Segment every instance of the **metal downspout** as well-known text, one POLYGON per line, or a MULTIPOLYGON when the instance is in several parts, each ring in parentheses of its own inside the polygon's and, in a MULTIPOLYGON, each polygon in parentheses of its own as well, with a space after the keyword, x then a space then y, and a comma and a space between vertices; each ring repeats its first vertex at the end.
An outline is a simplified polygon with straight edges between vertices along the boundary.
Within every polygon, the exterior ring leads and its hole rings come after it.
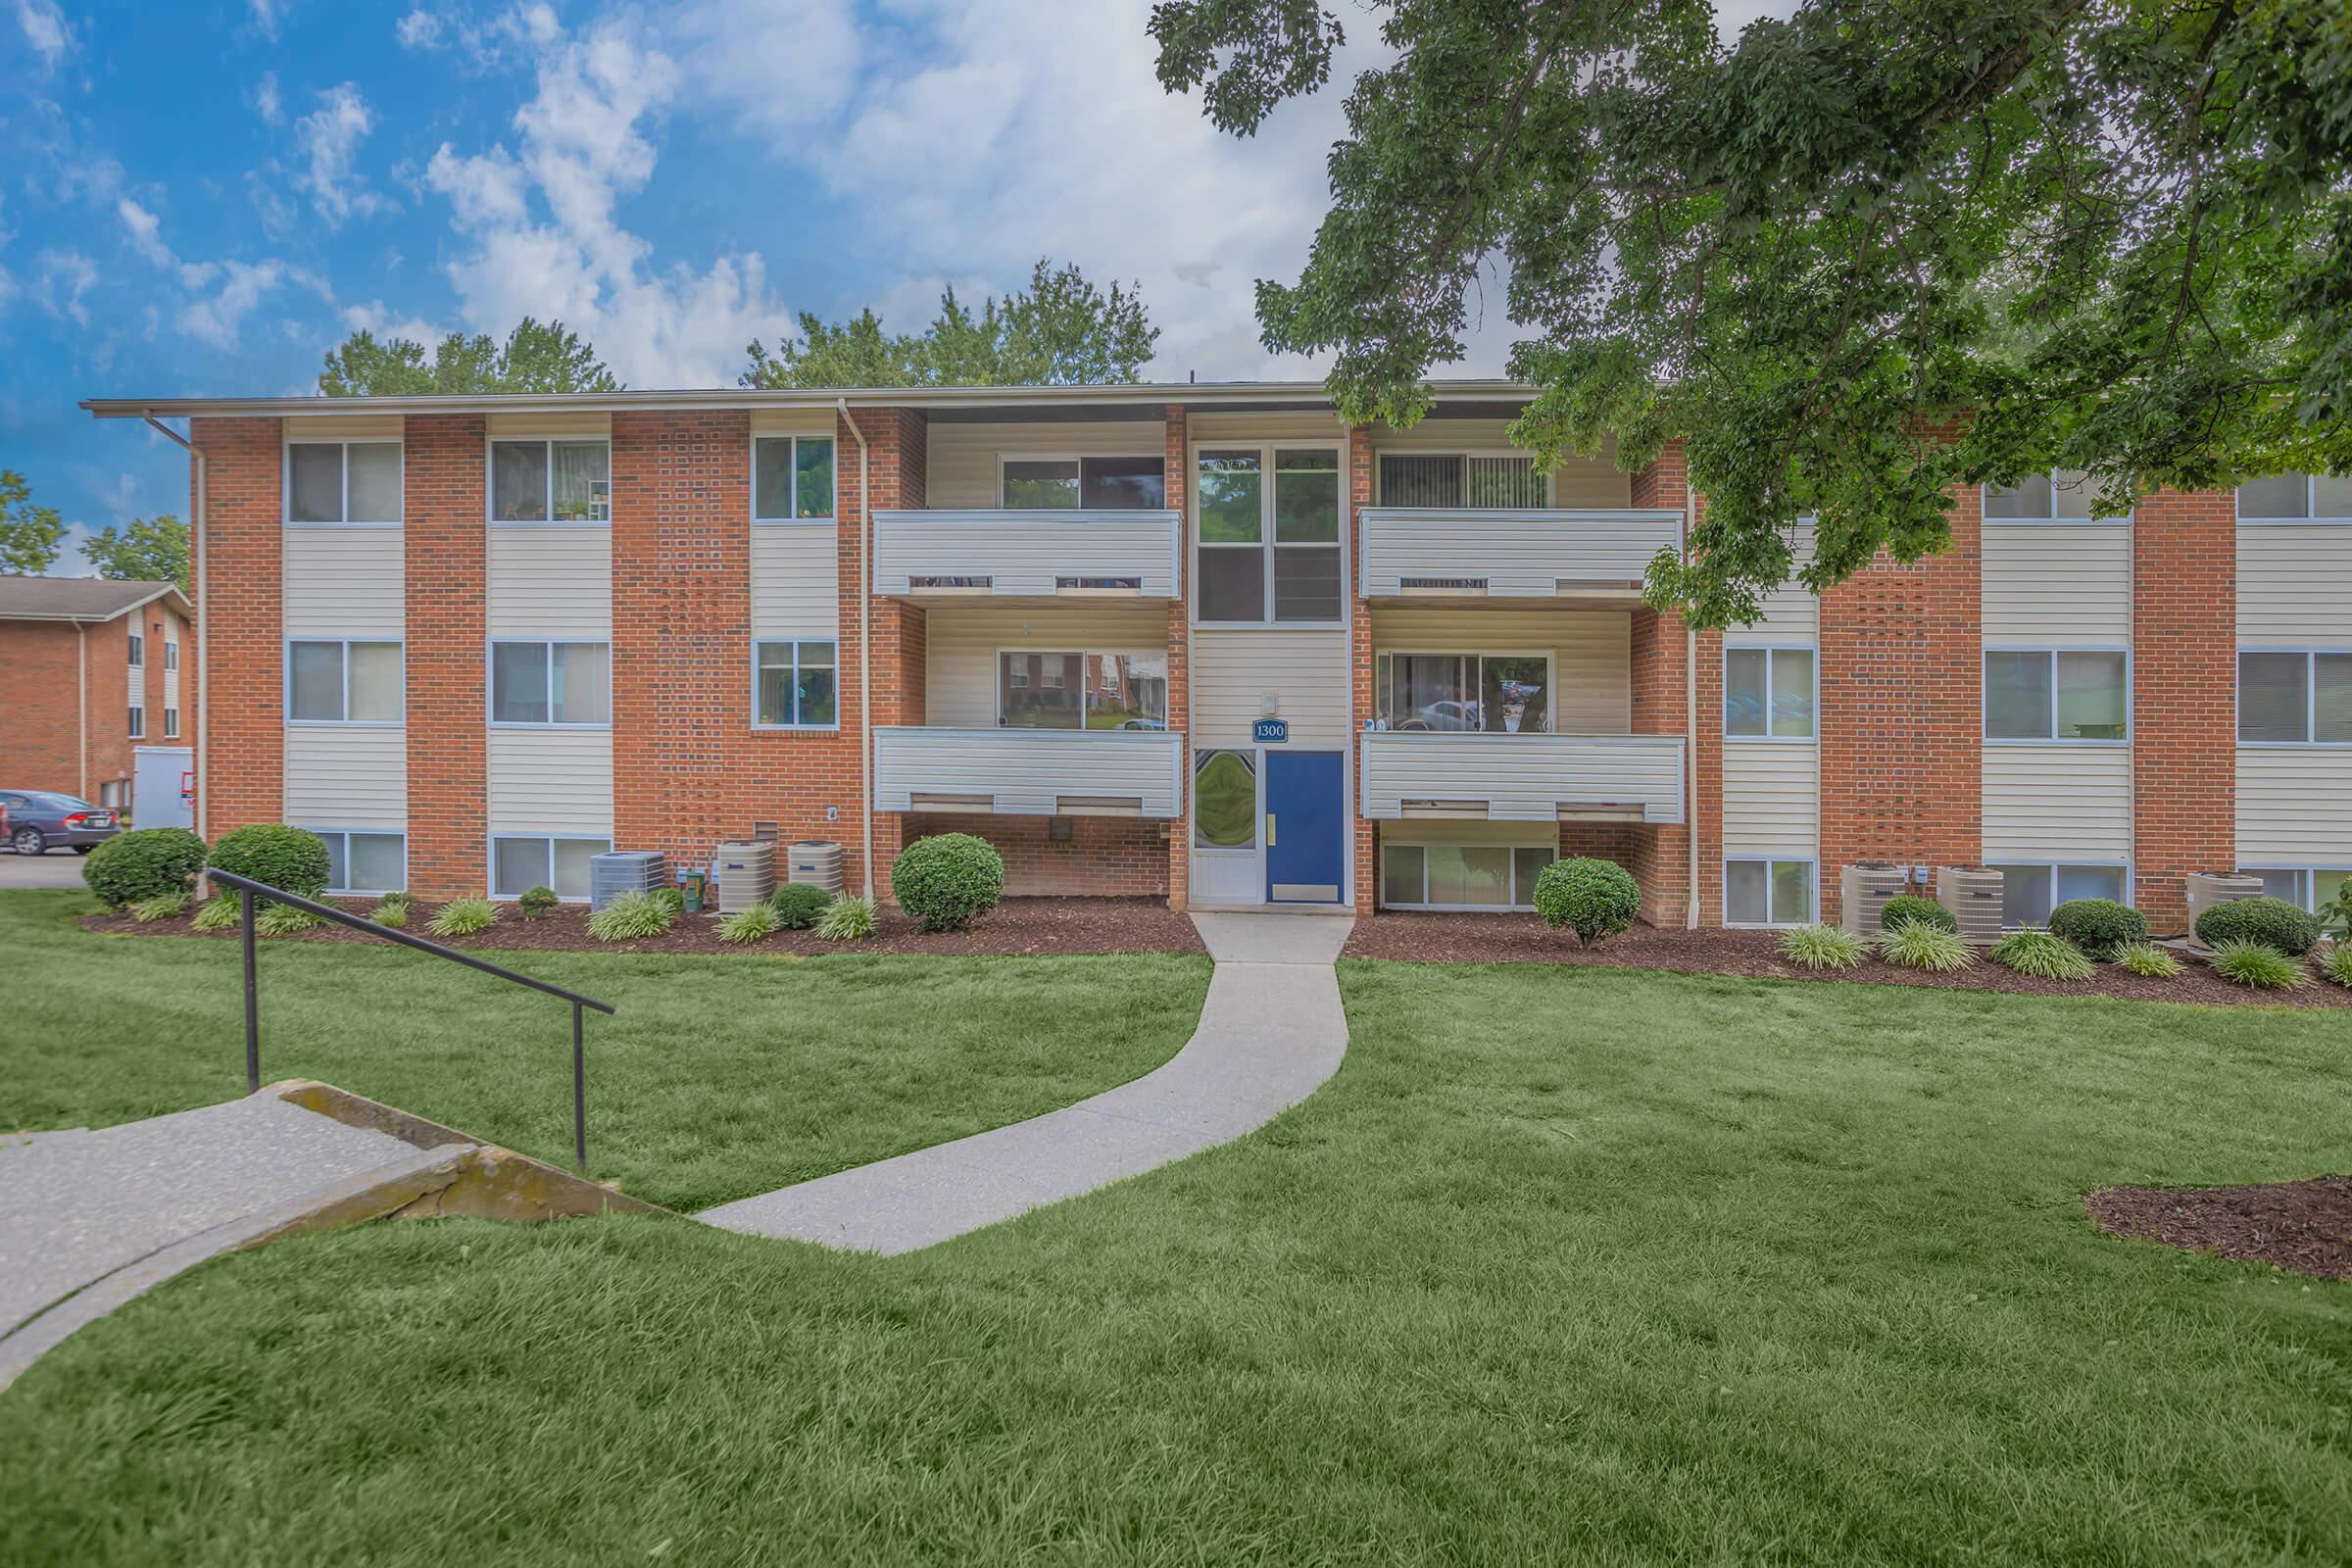
POLYGON ((874 894, 873 761, 874 730, 871 720, 871 557, 874 532, 870 489, 869 447, 844 397, 836 400, 838 412, 859 446, 860 541, 858 581, 860 696, 859 710, 861 781, 859 815, 862 826, 862 892, 869 900, 874 894))
POLYGON ((185 438, 151 415, 142 416, 146 423, 189 453, 194 465, 194 514, 191 526, 194 573, 196 672, 195 677, 194 769, 196 781, 195 832, 209 844, 209 819, 210 791, 206 766, 209 755, 209 614, 206 604, 209 554, 206 539, 208 463, 205 454, 185 438))
POLYGON ((87 684, 87 623, 76 621, 77 642, 77 796, 84 801, 88 800, 87 784, 88 776, 87 758, 88 736, 87 684))

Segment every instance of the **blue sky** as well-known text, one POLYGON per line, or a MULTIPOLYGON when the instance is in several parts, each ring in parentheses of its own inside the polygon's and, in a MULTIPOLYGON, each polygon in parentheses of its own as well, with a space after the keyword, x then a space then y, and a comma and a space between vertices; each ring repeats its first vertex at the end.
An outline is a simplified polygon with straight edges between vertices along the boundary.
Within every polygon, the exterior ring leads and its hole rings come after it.
MULTIPOLYGON (((137 425, 92 422, 74 406, 85 395, 285 393, 313 390, 321 355, 358 325, 427 339, 449 329, 502 333, 522 314, 559 317, 584 333, 631 386, 731 383, 752 336, 777 337, 803 310, 833 318, 871 303, 898 326, 918 325, 947 282, 974 294, 1018 285, 1038 256, 1078 262, 1094 278, 1138 281, 1162 334, 1154 376, 1312 373, 1263 352, 1250 309, 1252 278, 1295 274, 1321 210, 1323 155, 1342 127, 1336 90, 1287 109, 1255 139, 1227 139, 1152 80, 1147 0, 685 0, 663 5, 498 0, 176 0, 172 5, 0 0, 0 458, 77 529, 54 572, 83 571, 77 530, 186 508, 186 466, 176 450, 137 425)), ((1484 333, 1464 370, 1497 370, 1506 336, 1484 333)))

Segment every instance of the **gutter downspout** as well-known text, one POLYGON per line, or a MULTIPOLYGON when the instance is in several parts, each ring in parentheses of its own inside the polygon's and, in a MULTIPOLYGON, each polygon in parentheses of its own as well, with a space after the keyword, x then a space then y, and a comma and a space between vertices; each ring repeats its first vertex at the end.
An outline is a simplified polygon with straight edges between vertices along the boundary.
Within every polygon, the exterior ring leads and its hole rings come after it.
POLYGON ((859 446, 860 537, 858 581, 860 695, 859 709, 861 786, 859 815, 862 826, 862 893, 870 900, 874 893, 873 761, 874 728, 871 722, 871 557, 874 532, 870 489, 869 445, 852 416, 846 397, 837 399, 838 413, 859 446))
POLYGON ((88 735, 87 690, 87 622, 76 622, 77 646, 77 781, 76 794, 83 800, 88 800, 87 783, 88 777, 87 757, 88 735))
POLYGON ((142 415, 146 423, 189 453, 194 466, 194 515, 191 523, 195 600, 195 714, 193 750, 196 786, 194 828, 199 838, 209 844, 209 779, 206 769, 209 753, 209 611, 206 598, 208 579, 208 551, 206 537, 208 463, 205 454, 185 438, 151 415, 142 415))
MULTIPOLYGON (((1700 923, 1700 846, 1698 829, 1700 816, 1697 783, 1698 712, 1696 698, 1696 663, 1697 642, 1695 628, 1686 621, 1686 775, 1689 857, 1689 885, 1687 903, 1686 929, 1696 929, 1700 923)), ((1688 541, 1695 520, 1695 495, 1689 483, 1686 469, 1686 495, 1684 511, 1684 548, 1688 556, 1688 541)))

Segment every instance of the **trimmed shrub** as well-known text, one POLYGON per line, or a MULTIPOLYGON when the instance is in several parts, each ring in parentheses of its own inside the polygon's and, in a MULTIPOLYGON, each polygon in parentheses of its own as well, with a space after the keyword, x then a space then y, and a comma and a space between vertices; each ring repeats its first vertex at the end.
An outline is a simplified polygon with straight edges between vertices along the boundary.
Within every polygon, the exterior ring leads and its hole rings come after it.
POLYGON ((1533 900, 1540 915, 1550 927, 1573 929, 1583 944, 1590 945, 1630 928, 1640 911, 1640 886, 1632 874, 1613 862, 1589 857, 1554 860, 1538 876, 1533 900))
POLYGON ((522 918, 526 920, 535 920, 543 918, 560 906, 561 899, 552 888, 541 885, 526 890, 516 902, 522 918))
POLYGON ((211 867, 240 875, 294 895, 317 899, 324 893, 330 873, 328 853, 322 840, 304 830, 278 824, 254 824, 231 831, 214 845, 208 862, 211 867))
POLYGON ((376 906, 367 917, 376 923, 391 929, 405 929, 408 925, 413 905, 409 902, 396 903, 388 898, 376 906))
POLYGON ((892 864, 892 883, 900 907, 925 931, 957 930, 997 906, 1003 895, 1004 875, 1002 858, 994 847, 972 834, 951 833, 922 838, 906 848, 892 864))
POLYGON ((759 905, 724 917, 718 924, 716 934, 720 942, 730 944, 751 944, 770 939, 780 928, 777 916, 766 905, 759 905))
POLYGON ((1960 928, 1957 916, 1933 898, 1914 895, 1901 895, 1888 900, 1880 916, 1880 929, 1884 932, 1893 932, 1907 922, 1924 923, 1937 930, 1956 934, 1960 928))
POLYGON ((845 895, 830 902, 818 919, 814 928, 817 936, 830 941, 862 941, 872 936, 879 921, 875 902, 869 897, 845 895))
POLYGON ((2130 974, 2149 978, 2172 979, 2181 972, 2182 965, 2173 954, 2146 941, 2129 943, 2118 952, 2114 960, 2130 974))
POLYGON ((2028 927, 2004 937, 1988 951, 1993 961, 2020 973, 2034 977, 2076 982, 2091 978, 2097 971, 2090 960, 2070 944, 2043 928, 2028 927))
MULTIPOLYGON (((664 908, 672 919, 685 912, 685 892, 680 886, 667 885, 652 890, 648 896, 664 908)), ((665 922, 663 929, 668 929, 665 922)))
POLYGON ((2146 940, 2149 934, 2147 921, 2139 911, 2118 902, 2101 899, 2081 899, 2060 903, 2051 912, 2048 927, 2051 933, 2073 944, 2087 956, 2102 961, 2113 960, 2126 946, 2146 940))
POLYGON ((2321 929, 2317 917, 2284 900, 2264 896, 2226 903, 2206 909, 2195 922, 2195 933, 2200 942, 2216 950, 2235 941, 2260 943, 2289 956, 2303 956, 2317 945, 2321 929))
POLYGON ((131 913, 134 920, 144 923, 171 918, 185 912, 189 900, 187 893, 168 893, 141 901, 132 906, 131 913))
POLYGON ((206 855, 203 843, 194 833, 182 828, 154 828, 122 833, 98 845, 83 861, 83 877, 90 891, 110 907, 119 908, 191 891, 194 874, 205 866, 206 855))
POLYGON ((662 935, 669 930, 676 916, 668 902, 656 892, 630 891, 616 896, 603 908, 592 913, 588 922, 589 934, 598 941, 611 942, 646 939, 662 935))
POLYGON ((238 929, 242 921, 241 901, 235 894, 229 893, 211 897, 196 911, 191 922, 193 929, 209 932, 238 929))
POLYGON ((407 891, 394 891, 383 895, 377 906, 378 909, 396 907, 406 910, 413 908, 416 902, 414 895, 407 891))
POLYGON ((1861 939, 1837 926, 1816 923, 1796 926, 1782 932, 1778 946, 1782 956, 1791 963, 1811 970, 1841 970, 1861 965, 1868 949, 1861 939))
POLYGON ((498 906, 487 898, 466 898, 445 904, 427 923, 427 930, 438 936, 458 937, 475 934, 486 929, 498 919, 498 906))
POLYGON ((257 911, 255 918, 255 933, 264 937, 288 936, 325 924, 321 918, 306 910, 273 902, 265 902, 257 911))
POLYGON ((1905 919, 1880 940, 1880 952, 1886 960, 1896 965, 1943 973, 1957 972, 1968 968, 1976 961, 1969 948, 1955 932, 1922 919, 1905 919))
POLYGON ((2340 986, 2352 989, 2352 943, 2337 941, 2323 955, 2315 956, 2314 961, 2325 978, 2340 986))
POLYGON ((792 930, 808 929, 816 923, 832 901, 832 895, 821 888, 808 884, 788 884, 778 888, 770 898, 769 907, 776 916, 781 929, 792 930))
POLYGON ((2210 961, 2215 972, 2230 982, 2252 989, 2284 991, 2308 985, 2310 977, 2304 965, 2265 943, 2234 939, 2215 945, 2210 961))

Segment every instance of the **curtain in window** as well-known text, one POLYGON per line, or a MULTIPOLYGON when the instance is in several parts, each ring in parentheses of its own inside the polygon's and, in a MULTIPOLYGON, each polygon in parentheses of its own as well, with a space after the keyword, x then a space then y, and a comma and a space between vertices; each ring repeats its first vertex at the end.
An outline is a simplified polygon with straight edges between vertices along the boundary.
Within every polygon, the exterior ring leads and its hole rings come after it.
POLYGON ((556 442, 551 445, 554 484, 554 516, 561 521, 610 521, 609 446, 604 441, 587 442, 556 442))
POLYGON ((1424 454, 1384 454, 1380 460, 1380 505, 1388 507, 1453 507, 1461 504, 1463 494, 1463 459, 1457 455, 1424 454))
POLYGON ((1467 505, 1476 509, 1540 509, 1545 505, 1545 477, 1537 470, 1534 458, 1525 456, 1492 456, 1468 458, 1467 505))

